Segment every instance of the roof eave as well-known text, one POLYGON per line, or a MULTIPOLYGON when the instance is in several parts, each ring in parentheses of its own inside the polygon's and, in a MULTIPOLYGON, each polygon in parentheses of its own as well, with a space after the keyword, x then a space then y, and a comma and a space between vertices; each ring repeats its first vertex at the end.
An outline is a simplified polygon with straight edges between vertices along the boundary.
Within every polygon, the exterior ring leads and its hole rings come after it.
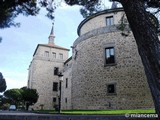
POLYGON ((80 30, 81 28, 86 22, 95 17, 103 14, 115 12, 119 11, 123 11, 123 8, 115 8, 117 9, 113 8, 115 9, 107 9, 96 13, 88 17, 81 22, 78 27, 77 32, 78 36, 80 36, 80 30))
POLYGON ((70 49, 62 48, 54 46, 49 46, 41 44, 38 44, 33 55, 34 56, 35 55, 38 48, 40 46, 48 47, 53 48, 59 49, 63 50, 70 51, 70 49))

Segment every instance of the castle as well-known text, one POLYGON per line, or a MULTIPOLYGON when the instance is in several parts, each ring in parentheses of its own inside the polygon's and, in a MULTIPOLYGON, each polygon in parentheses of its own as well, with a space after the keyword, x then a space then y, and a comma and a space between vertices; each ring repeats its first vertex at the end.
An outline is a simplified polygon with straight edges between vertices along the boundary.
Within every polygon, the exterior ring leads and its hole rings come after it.
POLYGON ((59 103, 59 79, 58 75, 61 71, 63 75, 62 90, 62 96, 61 101, 62 109, 131 109, 153 108, 153 103, 150 91, 148 86, 146 77, 140 56, 139 56, 135 40, 131 31, 125 31, 125 36, 122 35, 122 31, 117 28, 120 23, 122 16, 126 17, 122 8, 116 8, 99 12, 87 18, 81 22, 79 26, 77 31, 79 36, 73 44, 72 49, 72 57, 69 58, 68 55, 69 49, 58 46, 54 44, 54 33, 52 28, 49 38, 48 44, 38 44, 36 49, 33 55, 33 59, 29 67, 28 86, 30 88, 37 89, 39 96, 38 102, 32 107, 35 109, 40 109, 40 106, 43 106, 43 109, 54 109, 54 106, 59 103))

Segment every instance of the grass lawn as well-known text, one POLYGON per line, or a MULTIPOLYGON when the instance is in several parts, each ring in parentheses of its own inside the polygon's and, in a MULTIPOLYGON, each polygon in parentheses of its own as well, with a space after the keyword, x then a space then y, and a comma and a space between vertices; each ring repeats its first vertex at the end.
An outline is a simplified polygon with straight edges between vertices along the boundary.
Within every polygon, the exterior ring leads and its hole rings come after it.
MULTIPOLYGON (((135 110, 62 110, 61 113, 64 114, 80 114, 78 115, 84 114, 88 114, 86 115, 91 114, 89 115, 94 114, 100 114, 104 115, 111 114, 119 114, 134 113, 155 113, 155 110, 153 109, 139 109, 135 110)), ((37 111, 40 112, 55 113, 57 113, 57 111, 53 110, 39 110, 41 111, 37 111)))

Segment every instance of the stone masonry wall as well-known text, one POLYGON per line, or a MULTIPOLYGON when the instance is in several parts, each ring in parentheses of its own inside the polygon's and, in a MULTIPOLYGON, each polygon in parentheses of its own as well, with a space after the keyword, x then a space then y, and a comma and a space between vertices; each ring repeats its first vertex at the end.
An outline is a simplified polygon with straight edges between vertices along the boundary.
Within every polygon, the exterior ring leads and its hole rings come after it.
POLYGON ((80 42, 76 45, 77 55, 76 59, 73 59, 72 76, 72 103, 73 109, 132 109, 149 108, 153 107, 153 103, 150 92, 147 82, 142 63, 140 57, 138 53, 136 44, 132 34, 127 37, 123 37, 120 31, 118 32, 109 32, 101 34, 98 34, 80 42), (116 65, 111 66, 104 66, 104 49, 109 46, 115 48, 116 65), (107 95, 107 84, 114 83, 116 84, 116 95, 107 95))
POLYGON ((29 80, 30 85, 29 86, 30 88, 37 89, 38 93, 39 93, 39 97, 38 102, 31 108, 37 109, 41 109, 40 105, 43 104, 43 109, 54 109, 53 97, 56 97, 57 99, 57 105, 58 103, 58 97, 59 93, 58 91, 56 92, 53 91, 53 82, 58 82, 59 84, 59 80, 58 76, 55 76, 54 73, 54 67, 59 67, 59 70, 62 71, 64 62, 67 59, 68 55, 68 51, 64 50, 58 50, 54 48, 50 48, 41 46, 39 46, 38 50, 37 50, 35 55, 30 66, 29 72, 30 71, 32 71, 30 75, 29 80), (50 54, 53 52, 55 52, 58 56, 59 53, 62 53, 64 58, 63 59, 59 59, 59 58, 57 55, 57 58, 52 58, 54 57, 50 54), (44 54, 45 51, 49 51, 49 55, 47 58, 44 54))
POLYGON ((121 19, 124 13, 121 9, 110 9, 112 10, 103 11, 92 16, 83 21, 79 26, 78 31, 80 31, 80 35, 74 43, 73 45, 72 70, 72 87, 71 91, 72 97, 72 103, 73 109, 132 109, 151 108, 153 107, 153 103, 150 91, 148 86, 146 77, 142 63, 139 55, 137 50, 137 46, 134 38, 132 32, 128 33, 127 37, 122 36, 122 31, 117 29, 117 25, 120 24, 121 19), (105 65, 105 48, 114 46, 115 52, 115 64, 109 65, 105 65), (112 94, 107 94, 107 84, 114 84, 116 93, 112 94), (106 17, 113 15, 114 25, 110 26, 106 26, 106 17))
POLYGON ((121 24, 119 22, 121 21, 118 21, 122 18, 120 17, 124 15, 124 12, 122 11, 116 12, 118 11, 113 11, 115 12, 111 12, 107 14, 102 14, 97 17, 94 17, 94 20, 91 16, 92 19, 90 19, 84 24, 86 25, 82 25, 82 27, 80 29, 80 35, 82 35, 92 30, 103 27, 106 27, 106 17, 108 17, 113 16, 113 20, 115 25, 117 24, 121 24))
POLYGON ((62 96, 62 109, 64 110, 68 109, 72 109, 71 104, 71 89, 72 85, 71 87, 71 82, 72 78, 71 80, 72 76, 72 59, 71 61, 69 57, 69 61, 64 64, 63 72, 64 78, 63 76, 62 91, 63 91, 62 94, 63 98, 62 96))

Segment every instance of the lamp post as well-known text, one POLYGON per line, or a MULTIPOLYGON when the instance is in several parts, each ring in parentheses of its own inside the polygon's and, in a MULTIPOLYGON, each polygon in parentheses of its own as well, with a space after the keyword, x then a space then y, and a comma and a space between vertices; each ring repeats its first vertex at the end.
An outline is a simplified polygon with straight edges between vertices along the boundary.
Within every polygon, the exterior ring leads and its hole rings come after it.
POLYGON ((59 92, 60 90, 59 95, 59 114, 61 111, 61 91, 62 93, 61 88, 62 86, 61 85, 63 81, 63 76, 61 72, 58 74, 60 86, 59 87, 59 92))

